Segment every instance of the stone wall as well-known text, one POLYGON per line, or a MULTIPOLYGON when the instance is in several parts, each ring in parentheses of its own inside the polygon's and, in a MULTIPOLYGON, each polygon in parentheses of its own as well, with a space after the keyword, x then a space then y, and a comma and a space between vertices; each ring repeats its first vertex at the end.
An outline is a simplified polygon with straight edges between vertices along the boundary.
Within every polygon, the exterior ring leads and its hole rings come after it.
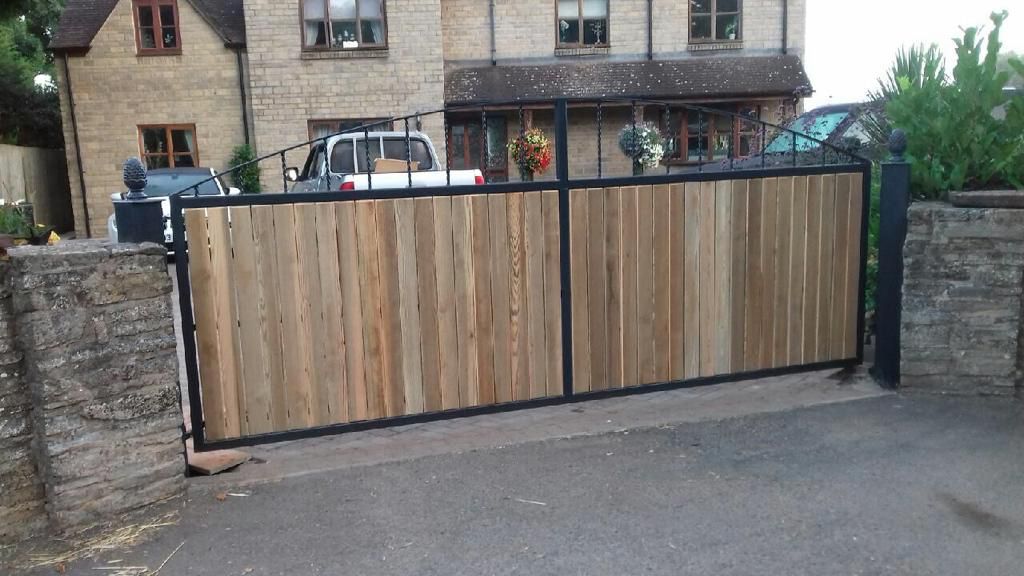
POLYGON ((944 203, 914 203, 909 212, 908 235, 904 252, 905 276, 903 295, 901 347, 901 386, 910 389, 954 393, 1013 394, 1022 383, 1024 360, 1021 337, 1024 278, 1024 210, 956 208, 944 203))
POLYGON ((53 531, 66 532, 183 492, 185 468, 181 413, 178 398, 176 340, 172 322, 171 283, 162 246, 110 245, 94 240, 68 242, 52 247, 24 247, 10 250, 10 268, 5 288, 11 296, 0 301, 0 371, 10 378, 0 378, 0 466, 4 466, 0 527, 22 521, 36 528, 47 522, 53 531))

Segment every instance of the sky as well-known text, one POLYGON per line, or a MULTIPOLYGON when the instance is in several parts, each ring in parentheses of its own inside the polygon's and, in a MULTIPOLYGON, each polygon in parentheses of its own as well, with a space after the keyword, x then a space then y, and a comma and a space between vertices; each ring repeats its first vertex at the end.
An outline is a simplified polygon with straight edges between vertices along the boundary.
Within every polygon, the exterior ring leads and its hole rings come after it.
POLYGON ((991 29, 990 13, 1007 9, 1010 14, 1001 31, 1003 50, 1024 53, 1024 0, 807 0, 807 22, 805 66, 816 92, 804 102, 807 109, 831 103, 863 101, 867 91, 875 87, 877 79, 885 74, 900 47, 918 43, 937 44, 947 56, 947 68, 955 49, 951 38, 960 35, 960 27, 986 25, 986 32, 991 29))

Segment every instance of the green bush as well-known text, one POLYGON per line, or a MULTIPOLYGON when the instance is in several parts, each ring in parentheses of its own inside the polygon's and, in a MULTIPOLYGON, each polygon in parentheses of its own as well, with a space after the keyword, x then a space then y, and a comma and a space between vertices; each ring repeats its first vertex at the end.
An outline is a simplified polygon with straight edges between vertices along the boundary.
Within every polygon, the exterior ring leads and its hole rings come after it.
MULTIPOLYGON (((238 169, 231 172, 231 177, 233 185, 240 189, 243 194, 257 194, 261 192, 260 173, 260 169, 258 163, 253 163, 238 169)), ((256 154, 250 145, 246 144, 235 147, 229 163, 232 168, 255 160, 256 154)))
MULTIPOLYGON (((1003 91, 1010 77, 1008 72, 999 69, 1000 31, 1007 12, 992 13, 993 28, 986 41, 979 40, 980 29, 965 28, 962 39, 955 39, 957 61, 950 81, 936 74, 930 81, 919 83, 904 73, 895 78, 898 89, 889 101, 886 110, 890 124, 907 132, 907 156, 912 166, 912 186, 915 197, 927 199, 944 198, 948 191, 1005 188, 1024 189, 1024 99, 1011 97, 1003 91)), ((1011 57, 1008 64, 1019 73, 1024 74, 1024 61, 1011 57)))

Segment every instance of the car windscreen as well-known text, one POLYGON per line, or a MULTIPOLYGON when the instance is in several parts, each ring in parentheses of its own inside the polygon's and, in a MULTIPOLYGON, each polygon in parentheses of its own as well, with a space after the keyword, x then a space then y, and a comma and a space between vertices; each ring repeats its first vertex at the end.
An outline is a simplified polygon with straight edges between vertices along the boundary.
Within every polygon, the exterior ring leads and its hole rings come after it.
MULTIPOLYGON (((845 119, 849 116, 849 112, 835 112, 825 114, 803 115, 792 121, 786 128, 800 134, 805 135, 818 140, 825 141, 845 119)), ((766 148, 764 153, 787 153, 792 152, 794 135, 789 132, 783 132, 774 138, 766 148)), ((796 137, 796 150, 801 153, 818 148, 819 144, 815 141, 807 138, 796 137)))
MULTIPOLYGON (((413 162, 418 162, 417 170, 433 170, 433 166, 430 151, 426 142, 419 139, 410 139, 408 154, 406 147, 406 140, 402 137, 388 137, 383 139, 384 158, 396 160, 406 160, 408 155, 413 162)), ((341 174, 348 174, 355 173, 355 163, 358 162, 359 172, 367 172, 366 151, 367 147, 362 140, 341 140, 334 146, 331 156, 331 172, 341 174), (353 148, 355 144, 355 157, 353 157, 353 148)), ((380 139, 371 139, 368 146, 371 162, 381 157, 380 139)))
MULTIPOLYGON (((194 186, 210 177, 209 173, 189 174, 154 174, 150 173, 147 178, 147 185, 144 191, 150 197, 166 197, 172 194, 194 186)), ((220 190, 216 181, 212 180, 199 185, 199 195, 208 196, 220 195, 220 190)))

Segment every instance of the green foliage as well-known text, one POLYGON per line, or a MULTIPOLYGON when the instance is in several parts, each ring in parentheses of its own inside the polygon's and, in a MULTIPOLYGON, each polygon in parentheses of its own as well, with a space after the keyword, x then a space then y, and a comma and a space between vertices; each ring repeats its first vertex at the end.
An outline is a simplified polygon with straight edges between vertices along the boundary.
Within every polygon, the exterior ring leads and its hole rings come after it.
POLYGON ((18 238, 31 238, 33 234, 32 228, 24 217, 21 211, 15 205, 2 205, 0 208, 0 234, 9 235, 18 238))
POLYGON ((0 142, 60 149, 63 145, 59 100, 56 90, 52 87, 39 87, 35 85, 35 77, 40 74, 53 75, 52 56, 45 51, 63 5, 63 0, 13 0, 0 5, 0 76, 3 80, 0 84, 0 142))
POLYGON ((884 149, 887 144, 892 128, 884 112, 888 102, 902 95, 904 91, 901 86, 901 79, 905 79, 909 86, 924 90, 934 90, 946 83, 945 62, 939 47, 933 44, 927 47, 920 45, 900 49, 894 62, 885 77, 879 79, 877 89, 868 93, 869 103, 868 108, 863 117, 862 123, 875 145, 884 149))
POLYGON ((877 289, 878 263, 879 234, 880 224, 880 190, 881 186, 880 167, 878 163, 874 163, 872 167, 871 194, 868 230, 868 253, 865 286, 866 311, 874 311, 876 304, 875 300, 877 289))
POLYGON ((1010 74, 1009 85, 1019 90, 1024 90, 1024 74, 1018 72, 1011 67, 1010 61, 1014 59, 1020 60, 1021 56, 1014 52, 1000 53, 997 63, 997 68, 1001 71, 1006 71, 1010 74))
MULTIPOLYGON (((259 194, 262 190, 260 179, 260 169, 258 163, 254 162, 238 169, 233 171, 231 174, 232 181, 235 187, 239 188, 243 194, 259 194)), ((229 161, 230 166, 235 167, 252 161, 256 159, 256 154, 250 145, 246 144, 234 148, 232 157, 229 161)))
MULTIPOLYGON (((899 91, 889 100, 886 111, 892 125, 905 129, 908 137, 907 156, 912 165, 912 188, 917 198, 943 198, 948 191, 1012 187, 1024 190, 1024 99, 1012 99, 1002 91, 1009 79, 1009 72, 998 70, 1000 44, 999 33, 1007 13, 992 13, 994 26, 986 41, 979 39, 980 29, 965 28, 962 39, 955 39, 957 60, 950 82, 936 79, 920 84, 907 75, 895 77, 899 91), (1006 111, 1003 119, 996 118, 999 111, 1006 111)), ((1010 57, 1008 66, 1024 74, 1024 62, 1010 57)))

